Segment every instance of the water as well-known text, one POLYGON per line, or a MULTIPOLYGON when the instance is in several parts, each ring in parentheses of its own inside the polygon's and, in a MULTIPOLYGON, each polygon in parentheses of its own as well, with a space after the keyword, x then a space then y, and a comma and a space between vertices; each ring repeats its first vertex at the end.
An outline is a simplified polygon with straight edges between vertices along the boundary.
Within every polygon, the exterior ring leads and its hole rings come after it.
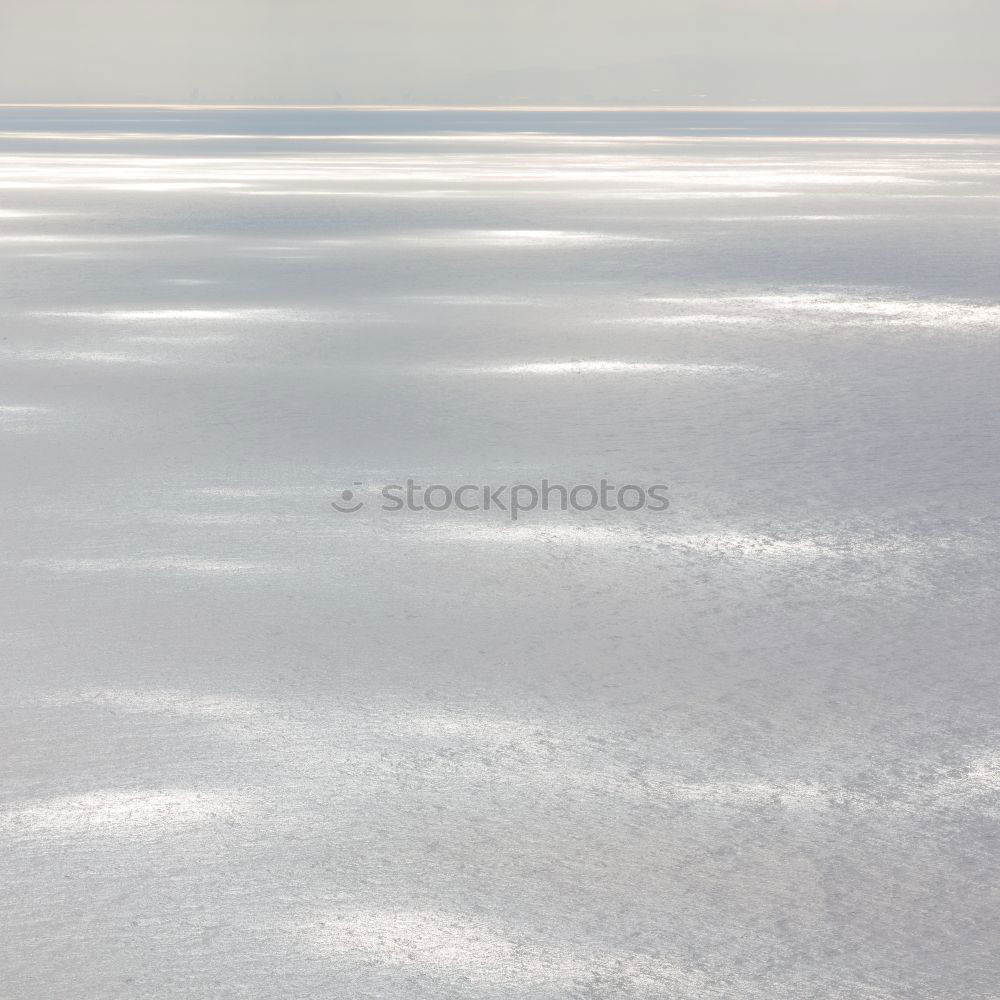
POLYGON ((998 812, 997 545, 1000 115, 983 113, 479 111, 7 108, 0 110, 0 467, 3 471, 2 870, 8 989, 13 997, 690 998, 982 998, 997 995, 995 860, 998 812), (425 485, 666 484, 667 511, 383 511, 381 488, 408 480, 425 485), (346 489, 357 512, 337 513, 346 489))

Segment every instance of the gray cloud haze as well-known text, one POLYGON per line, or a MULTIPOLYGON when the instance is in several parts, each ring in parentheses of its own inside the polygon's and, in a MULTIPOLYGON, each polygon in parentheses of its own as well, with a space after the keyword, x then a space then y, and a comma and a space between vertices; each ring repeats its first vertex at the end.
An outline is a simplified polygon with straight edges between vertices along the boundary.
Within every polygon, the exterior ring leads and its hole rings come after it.
POLYGON ((611 103, 1000 105, 1000 4, 992 0, 585 0, 579 2, 447 0, 43 0, 0 0, 0 100, 8 102, 185 102, 193 99, 209 103, 611 103))

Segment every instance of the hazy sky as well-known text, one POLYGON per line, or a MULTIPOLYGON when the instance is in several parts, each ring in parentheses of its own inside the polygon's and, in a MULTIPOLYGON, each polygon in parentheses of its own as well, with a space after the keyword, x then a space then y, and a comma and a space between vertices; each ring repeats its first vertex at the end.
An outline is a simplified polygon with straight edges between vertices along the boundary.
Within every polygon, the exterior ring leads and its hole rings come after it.
POLYGON ((209 102, 613 103, 946 104, 1000 105, 1000 0, 488 0, 0 0, 0 101, 118 101, 209 102))

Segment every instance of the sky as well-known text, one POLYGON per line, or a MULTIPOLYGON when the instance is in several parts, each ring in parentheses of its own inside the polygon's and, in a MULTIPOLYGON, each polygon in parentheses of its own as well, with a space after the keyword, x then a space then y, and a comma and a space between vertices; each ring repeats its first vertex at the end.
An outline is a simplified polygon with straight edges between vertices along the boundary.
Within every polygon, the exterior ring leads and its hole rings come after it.
POLYGON ((0 102, 548 104, 867 105, 1000 106, 1000 2, 991 0, 520 0, 0 0, 0 102))

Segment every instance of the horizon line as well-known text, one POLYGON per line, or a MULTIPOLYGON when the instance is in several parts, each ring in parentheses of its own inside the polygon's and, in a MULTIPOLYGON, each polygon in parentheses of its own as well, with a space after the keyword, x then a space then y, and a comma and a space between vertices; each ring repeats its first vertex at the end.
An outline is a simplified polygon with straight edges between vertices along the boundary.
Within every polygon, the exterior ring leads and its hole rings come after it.
POLYGON ((325 103, 217 103, 161 102, 53 102, 0 102, 0 108, 67 108, 201 110, 311 110, 408 111, 636 111, 783 112, 976 112, 993 113, 1000 112, 1000 105, 984 105, 816 104, 812 105, 750 104, 661 104, 477 104, 325 103))

